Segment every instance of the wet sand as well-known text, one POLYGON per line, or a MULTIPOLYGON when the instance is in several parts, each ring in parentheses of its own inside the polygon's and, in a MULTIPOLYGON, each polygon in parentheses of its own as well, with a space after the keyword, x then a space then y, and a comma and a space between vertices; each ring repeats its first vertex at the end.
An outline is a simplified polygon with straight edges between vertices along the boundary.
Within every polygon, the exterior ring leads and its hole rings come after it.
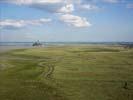
POLYGON ((33 48, 33 46, 0 46, 0 54, 2 52, 6 52, 11 50, 20 49, 29 48, 33 48))

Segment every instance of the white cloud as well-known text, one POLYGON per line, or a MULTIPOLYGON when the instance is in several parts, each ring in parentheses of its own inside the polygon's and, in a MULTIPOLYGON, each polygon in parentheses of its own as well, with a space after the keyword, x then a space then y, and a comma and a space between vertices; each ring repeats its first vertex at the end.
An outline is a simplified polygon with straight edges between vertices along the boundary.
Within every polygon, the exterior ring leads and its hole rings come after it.
POLYGON ((97 10, 99 8, 97 6, 89 4, 82 4, 84 5, 80 5, 81 10, 82 9, 91 10, 97 10))
POLYGON ((56 12, 60 13, 69 12, 73 11, 73 5, 69 5, 71 4, 64 6, 62 5, 65 5, 65 0, 3 0, 1 1, 0 2, 4 2, 14 4, 21 6, 21 5, 25 5, 29 7, 40 9, 46 11, 54 13, 58 13, 56 12))
POLYGON ((83 4, 82 5, 83 1, 89 2, 85 0, 0 0, 0 2, 12 3, 13 4, 20 5, 24 5, 35 8, 47 11, 54 13, 72 13, 72 12, 77 10, 77 8, 82 8, 82 10, 86 9, 87 10, 93 10, 98 8, 97 6, 89 4, 83 4))
POLYGON ((133 3, 129 4, 127 4, 127 8, 128 8, 132 9, 133 7, 133 3))
POLYGON ((49 4, 60 3, 64 1, 62 0, 1 0, 1 2, 7 2, 16 4, 20 5, 24 5, 37 4, 49 4))
MULTIPOLYGON (((60 19, 65 22, 76 27, 86 27, 92 25, 86 20, 88 19, 77 16, 76 16, 69 14, 72 13, 77 10, 78 11, 77 9, 81 6, 83 8, 79 10, 84 10, 84 9, 88 10, 92 10, 97 9, 97 7, 93 5, 85 4, 83 4, 83 1, 85 0, 0 0, 0 2, 3 2, 15 4, 20 6, 22 5, 26 5, 26 6, 35 8, 50 12, 51 13, 59 13, 62 15, 61 16, 60 19), (66 14, 64 15, 61 14, 66 14)), ((3 23, 0 26, 3 27, 12 27, 16 28, 23 27, 27 25, 36 25, 40 24, 40 20, 29 20, 31 21, 25 20, 5 20, 0 22, 3 23)))
POLYGON ((35 0, 37 1, 33 0, 31 1, 33 1, 37 3, 37 2, 40 3, 60 3, 64 1, 62 0, 35 0))
POLYGON ((81 18, 81 17, 69 14, 64 14, 66 15, 62 15, 60 18, 60 20, 66 23, 75 27, 88 27, 92 25, 86 20, 88 19, 85 18, 81 18))
POLYGON ((70 4, 66 5, 58 10, 57 11, 57 12, 62 13, 70 13, 74 11, 74 5, 73 4, 70 4))
POLYGON ((0 20, 0 27, 3 28, 12 28, 10 29, 15 28, 20 28, 30 25, 42 25, 46 23, 51 21, 51 19, 46 19, 42 18, 44 19, 34 20, 14 20, 8 19, 4 20, 0 20))

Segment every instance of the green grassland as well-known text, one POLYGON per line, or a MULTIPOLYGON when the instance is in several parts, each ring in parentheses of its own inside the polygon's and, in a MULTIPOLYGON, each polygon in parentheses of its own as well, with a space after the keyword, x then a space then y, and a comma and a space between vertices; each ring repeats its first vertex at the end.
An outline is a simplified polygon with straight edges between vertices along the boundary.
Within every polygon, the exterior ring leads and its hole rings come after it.
POLYGON ((61 46, 41 47, 26 49, 20 49, 14 50, 0 54, 0 100, 133 100, 133 49, 126 49, 120 46, 109 46, 105 45, 97 46, 78 45, 72 46, 61 46))

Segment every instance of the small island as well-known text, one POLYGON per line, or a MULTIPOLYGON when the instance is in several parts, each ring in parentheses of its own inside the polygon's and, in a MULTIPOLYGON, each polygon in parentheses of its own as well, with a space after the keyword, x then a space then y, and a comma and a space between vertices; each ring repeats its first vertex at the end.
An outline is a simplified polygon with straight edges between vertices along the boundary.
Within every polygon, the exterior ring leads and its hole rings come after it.
POLYGON ((39 40, 35 42, 31 45, 34 46, 42 46, 42 44, 39 40))

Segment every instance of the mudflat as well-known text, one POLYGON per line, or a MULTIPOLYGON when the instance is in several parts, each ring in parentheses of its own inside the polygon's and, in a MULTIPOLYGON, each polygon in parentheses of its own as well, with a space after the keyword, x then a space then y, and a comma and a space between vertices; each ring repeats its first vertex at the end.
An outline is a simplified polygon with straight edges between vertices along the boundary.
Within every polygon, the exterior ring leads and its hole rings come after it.
POLYGON ((125 48, 121 46, 112 46, 108 45, 102 46, 95 46, 80 45, 70 46, 61 46, 28 48, 19 49, 13 48, 14 50, 9 49, 8 53, 1 52, 0 61, 0 99, 3 100, 133 100, 133 49, 125 48))

